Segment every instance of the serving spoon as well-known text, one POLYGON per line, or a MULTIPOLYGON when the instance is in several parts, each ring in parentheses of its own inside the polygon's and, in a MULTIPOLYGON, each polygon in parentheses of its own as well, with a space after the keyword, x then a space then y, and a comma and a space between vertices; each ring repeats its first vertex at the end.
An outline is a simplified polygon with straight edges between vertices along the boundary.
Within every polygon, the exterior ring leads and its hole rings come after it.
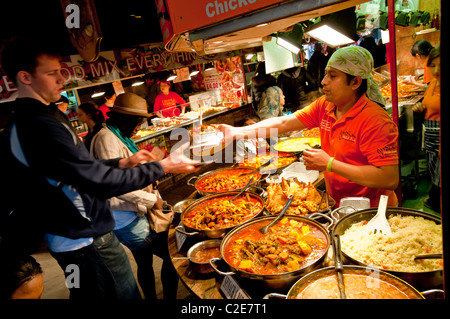
POLYGON ((366 234, 375 234, 380 232, 384 235, 391 235, 391 229, 389 224, 386 218, 386 210, 387 206, 388 196, 384 195, 381 195, 377 212, 375 216, 369 221, 365 227, 366 234))
POLYGON ((263 234, 267 234, 268 233, 271 226, 272 226, 281 219, 289 207, 292 202, 294 198, 293 194, 292 194, 288 196, 288 198, 287 202, 280 213, 279 214, 274 220, 267 225, 259 229, 259 232, 263 234))
POLYGON ((233 205, 235 204, 232 204, 232 201, 242 194, 243 192, 247 190, 253 181, 254 180, 254 176, 253 175, 249 181, 246 186, 243 187, 239 193, 229 200, 229 202, 233 205))

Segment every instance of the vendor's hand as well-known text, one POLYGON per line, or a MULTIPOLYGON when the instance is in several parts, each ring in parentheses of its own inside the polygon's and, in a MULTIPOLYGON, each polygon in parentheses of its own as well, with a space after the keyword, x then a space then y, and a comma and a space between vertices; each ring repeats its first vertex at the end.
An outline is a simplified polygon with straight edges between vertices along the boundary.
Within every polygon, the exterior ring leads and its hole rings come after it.
POLYGON ((328 163, 330 159, 330 157, 326 152, 321 149, 306 149, 303 151, 303 155, 302 157, 304 161, 305 166, 307 170, 310 170, 325 171, 327 168, 328 163))
POLYGON ((156 159, 155 155, 148 151, 149 150, 142 149, 137 152, 131 156, 127 158, 124 158, 119 161, 119 168, 125 168, 134 167, 141 164, 146 162, 153 161, 156 159))
POLYGON ((415 112, 422 113, 426 110, 426 106, 421 103, 422 102, 418 102, 416 103, 412 106, 412 110, 415 112))
POLYGON ((232 126, 224 124, 220 124, 218 125, 212 125, 216 128, 223 133, 223 141, 221 142, 227 142, 236 138, 238 129, 232 126))
POLYGON ((183 152, 189 145, 189 143, 187 143, 175 150, 171 151, 169 156, 159 162, 163 168, 166 173, 179 173, 194 172, 200 168, 193 165, 199 162, 192 160, 184 155, 183 152))

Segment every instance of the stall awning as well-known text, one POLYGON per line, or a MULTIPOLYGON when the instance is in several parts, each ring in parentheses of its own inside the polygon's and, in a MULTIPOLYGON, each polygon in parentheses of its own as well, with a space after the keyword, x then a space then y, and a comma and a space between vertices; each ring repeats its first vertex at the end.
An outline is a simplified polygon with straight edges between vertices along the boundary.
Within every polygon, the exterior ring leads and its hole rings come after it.
POLYGON ((195 52, 200 55, 204 55, 251 47, 261 46, 264 39, 274 33, 287 29, 297 23, 345 9, 368 1, 366 0, 348 0, 344 1, 328 0, 299 0, 295 1, 253 0, 195 0, 187 2, 183 0, 172 0, 167 2, 167 10, 170 15, 173 33, 164 40, 167 51, 180 52, 195 52), (186 10, 186 3, 191 7, 196 10, 186 10))

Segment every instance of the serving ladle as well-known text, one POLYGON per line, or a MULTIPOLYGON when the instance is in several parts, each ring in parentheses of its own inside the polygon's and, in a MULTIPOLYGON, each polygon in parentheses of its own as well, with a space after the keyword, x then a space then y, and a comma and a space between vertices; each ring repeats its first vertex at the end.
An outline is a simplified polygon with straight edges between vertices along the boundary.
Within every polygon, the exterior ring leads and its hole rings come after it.
POLYGON ((271 222, 267 225, 259 229, 259 232, 263 234, 267 234, 268 233, 271 226, 272 226, 281 219, 291 204, 294 198, 293 194, 292 194, 288 196, 288 199, 285 205, 282 210, 276 218, 271 222))
POLYGON ((243 187, 239 193, 229 200, 229 201, 232 205, 232 201, 242 194, 243 192, 247 190, 253 181, 254 180, 254 176, 253 175, 249 181, 246 186, 243 187))

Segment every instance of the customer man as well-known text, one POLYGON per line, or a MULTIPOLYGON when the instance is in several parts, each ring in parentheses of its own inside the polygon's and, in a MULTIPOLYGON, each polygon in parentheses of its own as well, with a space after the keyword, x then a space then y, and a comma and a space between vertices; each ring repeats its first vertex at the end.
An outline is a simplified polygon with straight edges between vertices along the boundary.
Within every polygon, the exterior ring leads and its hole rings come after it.
POLYGON ((58 110, 54 103, 59 100, 65 80, 61 73, 61 67, 56 53, 41 42, 30 40, 14 40, 2 52, 2 66, 7 75, 15 84, 18 90, 10 132, 11 149, 16 161, 24 165, 13 165, 18 169, 5 171, 5 180, 22 179, 24 188, 19 190, 23 195, 23 203, 33 196, 28 208, 34 209, 36 226, 42 228, 46 233, 46 241, 49 249, 67 276, 71 275, 69 284, 71 298, 86 299, 109 299, 141 298, 126 253, 113 233, 114 221, 107 199, 119 195, 143 188, 152 183, 169 171, 174 173, 195 171, 194 162, 183 156, 180 151, 159 162, 139 163, 153 159, 148 151, 141 151, 128 158, 99 161, 93 159, 78 137, 72 130, 67 118, 58 110))
POLYGON ((303 157, 307 169, 324 171, 327 190, 338 206, 341 198, 348 197, 369 197, 372 207, 378 206, 380 195, 389 195, 389 206, 398 205, 395 190, 399 181, 397 142, 399 130, 388 114, 379 104, 385 104, 377 85, 372 76, 373 58, 367 50, 361 47, 346 47, 338 50, 333 54, 327 64, 325 77, 322 81, 324 95, 308 106, 292 115, 273 118, 248 126, 237 128, 226 125, 219 126, 226 138, 244 138, 249 135, 254 136, 256 130, 258 136, 269 134, 271 128, 277 128, 279 135, 286 132, 308 128, 320 127, 322 149, 311 149, 303 151, 303 157))

